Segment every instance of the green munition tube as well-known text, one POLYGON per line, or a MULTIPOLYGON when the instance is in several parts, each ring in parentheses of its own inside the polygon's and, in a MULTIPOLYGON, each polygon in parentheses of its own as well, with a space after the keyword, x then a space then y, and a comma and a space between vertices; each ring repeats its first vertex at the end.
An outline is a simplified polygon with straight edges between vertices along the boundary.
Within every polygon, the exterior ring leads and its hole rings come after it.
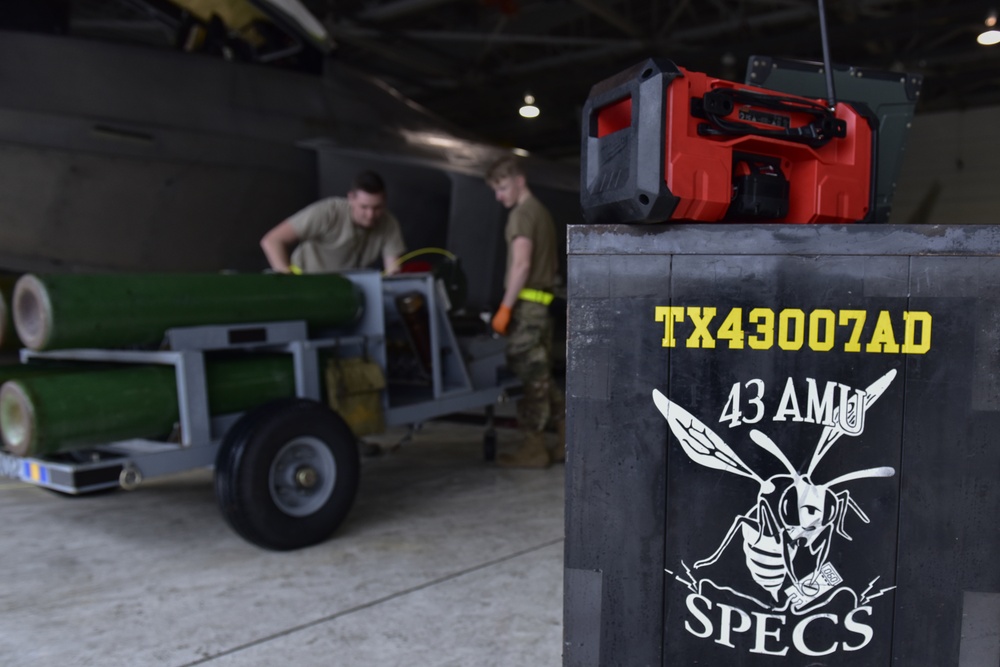
MULTIPOLYGON (((179 418, 175 371, 172 366, 134 366, 126 368, 45 374, 9 380, 0 387, 0 434, 7 449, 19 456, 38 456, 88 447, 97 444, 132 438, 162 438, 168 435, 179 418)), ((212 415, 242 411, 274 399, 295 395, 293 363, 289 355, 257 355, 243 358, 209 361, 206 367, 209 410, 212 415)))
MULTIPOLYGON (((43 361, 38 363, 25 364, 17 363, 0 363, 0 384, 15 379, 19 379, 23 377, 32 377, 43 375, 65 374, 65 373, 74 371, 74 367, 64 362, 55 362, 43 361)), ((108 368, 107 364, 98 366, 91 365, 90 369, 99 368, 108 368)))
POLYGON ((12 309, 17 333, 25 346, 35 350, 99 347, 104 348, 158 344, 167 329, 174 327, 296 320, 305 320, 313 327, 325 328, 350 326, 359 319, 364 305, 360 291, 345 277, 335 274, 297 276, 280 274, 76 274, 42 275, 27 274, 19 279, 14 290, 12 309))
POLYGON ((17 277, 12 275, 0 275, 0 350, 7 351, 18 349, 21 345, 16 333, 13 321, 11 307, 13 291, 17 277))

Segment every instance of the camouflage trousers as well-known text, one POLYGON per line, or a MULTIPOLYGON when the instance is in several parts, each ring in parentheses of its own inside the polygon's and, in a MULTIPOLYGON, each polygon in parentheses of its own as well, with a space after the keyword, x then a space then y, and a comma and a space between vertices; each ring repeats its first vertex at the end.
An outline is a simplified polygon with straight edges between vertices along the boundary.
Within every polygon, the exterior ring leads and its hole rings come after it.
POLYGON ((508 334, 506 353, 508 366, 522 382, 524 393, 517 405, 518 422, 521 429, 529 431, 543 431, 548 424, 565 419, 565 399, 562 391, 552 377, 552 355, 553 321, 545 305, 519 300, 513 309, 508 334))

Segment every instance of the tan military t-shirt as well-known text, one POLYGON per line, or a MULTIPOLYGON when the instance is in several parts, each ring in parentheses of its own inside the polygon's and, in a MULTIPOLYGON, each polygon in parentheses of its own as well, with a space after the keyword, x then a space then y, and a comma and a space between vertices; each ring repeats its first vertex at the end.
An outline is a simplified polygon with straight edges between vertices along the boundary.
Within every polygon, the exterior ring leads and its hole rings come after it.
POLYGON ((385 251, 398 257, 404 253, 405 247, 397 218, 386 210, 371 229, 362 228, 351 221, 348 200, 341 197, 332 197, 316 202, 296 213, 288 219, 298 235, 301 242, 292 253, 291 261, 307 273, 320 273, 365 267, 382 258, 385 251))
POLYGON ((548 209, 532 194, 524 201, 511 209, 505 231, 505 238, 508 247, 507 260, 507 275, 512 259, 509 249, 514 238, 521 236, 528 238, 532 243, 531 267, 525 287, 548 291, 552 289, 558 268, 557 246, 554 223, 548 209))

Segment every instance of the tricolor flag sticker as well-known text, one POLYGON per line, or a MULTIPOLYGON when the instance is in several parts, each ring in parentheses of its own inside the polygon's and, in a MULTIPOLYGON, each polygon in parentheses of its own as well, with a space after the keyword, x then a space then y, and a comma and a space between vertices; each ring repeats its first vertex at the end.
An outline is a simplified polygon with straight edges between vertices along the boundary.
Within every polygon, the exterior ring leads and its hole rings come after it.
POLYGON ((46 483, 49 481, 47 468, 44 467, 35 462, 26 461, 22 463, 22 478, 28 481, 46 483))

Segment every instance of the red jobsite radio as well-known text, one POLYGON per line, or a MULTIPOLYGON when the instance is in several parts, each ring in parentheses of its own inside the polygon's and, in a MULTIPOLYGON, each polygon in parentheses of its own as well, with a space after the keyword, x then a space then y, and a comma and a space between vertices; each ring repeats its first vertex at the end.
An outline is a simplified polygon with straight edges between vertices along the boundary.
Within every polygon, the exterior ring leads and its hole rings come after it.
POLYGON ((731 82, 681 68, 666 60, 652 58, 594 86, 584 108, 581 183, 581 201, 586 221, 606 223, 679 221, 714 222, 850 223, 868 221, 874 209, 874 175, 876 118, 862 105, 839 102, 831 109, 827 102, 731 82))

